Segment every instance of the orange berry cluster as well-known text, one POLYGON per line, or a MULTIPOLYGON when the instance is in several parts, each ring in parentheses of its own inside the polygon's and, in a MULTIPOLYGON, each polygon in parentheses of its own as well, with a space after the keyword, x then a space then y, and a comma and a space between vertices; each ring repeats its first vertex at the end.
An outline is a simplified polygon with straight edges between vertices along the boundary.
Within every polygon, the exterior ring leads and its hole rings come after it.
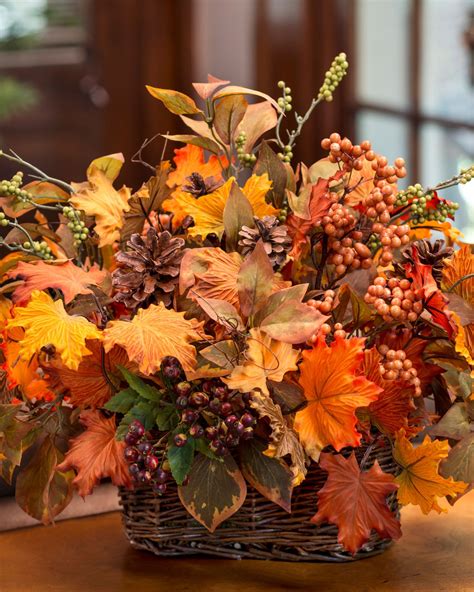
POLYGON ((324 138, 321 142, 321 147, 325 150, 329 151, 329 158, 330 162, 343 164, 345 170, 349 171, 353 169, 359 171, 363 169, 363 162, 367 154, 371 152, 371 144, 368 140, 364 141, 359 145, 353 145, 350 139, 346 138, 341 139, 340 133, 332 133, 328 138, 324 138))
MULTIPOLYGON (((343 329, 343 325, 340 323, 336 323, 333 328, 327 323, 323 323, 319 329, 319 334, 326 336, 332 333, 334 337, 346 338, 347 332, 343 329)), ((309 341, 311 344, 315 343, 319 335, 315 333, 312 336, 309 341)))
POLYGON ((312 299, 307 302, 308 305, 319 311, 324 314, 328 314, 333 308, 334 304, 335 292, 332 290, 326 290, 323 295, 323 300, 318 300, 312 299))
POLYGON ((413 366, 412 361, 406 357, 406 353, 402 350, 395 350, 384 344, 378 347, 378 351, 383 357, 382 361, 379 367, 380 375, 386 380, 404 380, 415 387, 415 396, 421 395, 421 382, 417 375, 417 370, 413 366))
POLYGON ((402 321, 416 322, 423 309, 423 290, 412 290, 410 279, 389 278, 388 280, 380 276, 375 278, 374 282, 368 289, 364 297, 365 302, 372 303, 385 322, 402 321))
POLYGON ((372 227, 373 235, 372 240, 368 242, 371 247, 376 248, 381 245, 382 251, 380 261, 382 265, 387 265, 393 260, 393 254, 392 250, 408 244, 409 242, 409 238, 410 226, 407 224, 399 224, 401 225, 392 224, 385 226, 380 222, 375 222, 372 227))

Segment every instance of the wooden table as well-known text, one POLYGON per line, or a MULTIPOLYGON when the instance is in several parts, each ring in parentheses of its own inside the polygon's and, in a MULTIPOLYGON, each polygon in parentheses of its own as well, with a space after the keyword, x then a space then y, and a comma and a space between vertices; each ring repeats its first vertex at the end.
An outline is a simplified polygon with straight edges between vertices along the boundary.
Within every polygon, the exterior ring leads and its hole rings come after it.
POLYGON ((114 513, 62 522, 53 527, 36 527, 0 534, 0 592, 7 592, 219 592, 286 592, 290 591, 327 592, 387 592, 474 592, 474 498, 472 494, 463 499, 445 515, 423 516, 417 508, 405 508, 402 515, 403 538, 382 555, 361 561, 347 564, 300 564, 275 562, 215 560, 198 558, 160 559, 150 554, 133 550, 122 533, 119 513, 114 513))

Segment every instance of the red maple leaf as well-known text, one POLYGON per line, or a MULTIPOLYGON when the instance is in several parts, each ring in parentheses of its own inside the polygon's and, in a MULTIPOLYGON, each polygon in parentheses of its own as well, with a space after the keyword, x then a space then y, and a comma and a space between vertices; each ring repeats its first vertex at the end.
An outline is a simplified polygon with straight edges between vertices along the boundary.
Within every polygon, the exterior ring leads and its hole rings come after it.
POLYGON ((325 521, 338 525, 338 541, 348 551, 355 554, 369 538, 374 528, 382 538, 398 539, 401 535, 400 523, 388 507, 386 501, 386 496, 395 491, 398 487, 393 476, 383 472, 376 460, 373 466, 367 471, 361 471, 354 453, 346 460, 342 455, 337 455, 325 453, 321 455, 320 466, 328 472, 328 478, 324 486, 318 493, 318 511, 311 521, 317 525, 325 521))

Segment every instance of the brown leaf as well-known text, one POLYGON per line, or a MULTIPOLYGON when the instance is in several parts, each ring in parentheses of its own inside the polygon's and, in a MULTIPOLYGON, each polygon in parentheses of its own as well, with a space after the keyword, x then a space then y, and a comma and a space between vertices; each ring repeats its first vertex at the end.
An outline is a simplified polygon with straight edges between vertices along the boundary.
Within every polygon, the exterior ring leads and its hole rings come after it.
POLYGON ((244 262, 240 268, 237 280, 241 312, 245 317, 249 317, 256 313, 265 303, 267 299, 272 292, 273 276, 274 276, 272 264, 266 252, 262 241, 260 239, 251 255, 244 262))
POLYGON ((237 127, 244 117, 248 104, 243 95, 232 95, 224 97, 215 104, 215 109, 214 126, 219 136, 226 145, 229 145, 234 137, 235 133, 237 127))
POLYGON ((237 246, 239 239, 239 233, 243 226, 254 227, 254 218, 252 206, 250 202, 236 183, 233 183, 223 213, 223 220, 225 232, 227 250, 232 251, 237 250, 237 246))
POLYGON ((146 88, 153 97, 161 101, 170 112, 179 115, 184 115, 201 114, 202 112, 196 105, 192 99, 183 93, 174 90, 164 89, 153 87, 147 85, 146 88))

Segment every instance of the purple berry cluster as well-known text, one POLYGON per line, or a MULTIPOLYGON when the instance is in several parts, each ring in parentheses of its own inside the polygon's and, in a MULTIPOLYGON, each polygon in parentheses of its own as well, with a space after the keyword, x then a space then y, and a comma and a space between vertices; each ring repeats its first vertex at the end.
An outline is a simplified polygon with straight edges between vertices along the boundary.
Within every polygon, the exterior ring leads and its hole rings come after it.
POLYGON ((153 443, 147 440, 144 427, 140 421, 134 420, 130 425, 127 433, 125 437, 125 442, 127 446, 124 451, 125 460, 129 463, 129 471, 132 479, 135 483, 150 484, 155 492, 161 494, 165 493, 167 487, 167 483, 171 478, 171 474, 161 466, 157 451, 153 443))
POLYGON ((218 456, 224 456, 229 453, 229 449, 234 448, 239 445, 240 440, 253 438, 256 419, 249 405, 250 393, 237 393, 228 389, 227 385, 218 378, 189 381, 183 380, 184 376, 179 362, 176 358, 168 357, 162 361, 161 369, 162 375, 170 381, 175 397, 175 404, 180 414, 182 431, 174 436, 174 444, 179 447, 185 445, 189 436, 196 438, 204 438, 208 441, 209 449, 218 456))

